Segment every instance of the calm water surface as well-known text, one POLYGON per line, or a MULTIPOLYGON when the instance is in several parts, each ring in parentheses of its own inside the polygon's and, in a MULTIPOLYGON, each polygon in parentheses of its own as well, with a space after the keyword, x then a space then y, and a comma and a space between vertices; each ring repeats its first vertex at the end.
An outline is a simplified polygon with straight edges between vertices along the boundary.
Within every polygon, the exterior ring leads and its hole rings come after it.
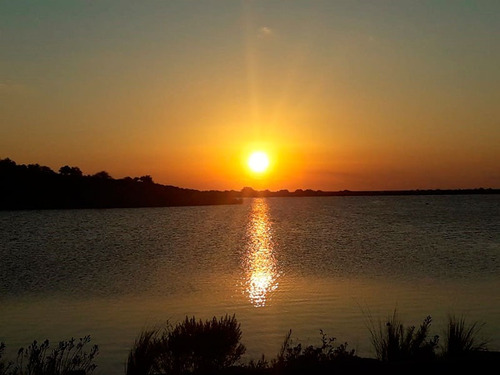
POLYGON ((292 337, 308 343, 318 343, 320 329, 367 356, 373 355, 366 326, 367 318, 383 319, 397 308, 405 323, 418 324, 429 314, 434 318, 433 333, 440 334, 448 313, 464 314, 471 319, 487 322, 482 334, 490 340, 490 348, 500 351, 500 196, 414 196, 410 197, 341 197, 248 199, 242 205, 227 206, 128 209, 0 212, 0 338, 12 352, 36 339, 56 341, 89 334, 100 347, 99 374, 123 374, 127 351, 142 328, 167 321, 176 322, 187 314, 202 318, 234 312, 242 326, 247 359, 276 354, 286 332, 293 329, 292 337))

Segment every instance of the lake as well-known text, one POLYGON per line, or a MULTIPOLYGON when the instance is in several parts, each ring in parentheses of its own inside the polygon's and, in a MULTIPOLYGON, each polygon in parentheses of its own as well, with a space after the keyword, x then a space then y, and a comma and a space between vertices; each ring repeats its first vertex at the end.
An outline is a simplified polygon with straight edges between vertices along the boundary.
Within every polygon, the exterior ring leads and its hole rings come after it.
POLYGON ((396 308, 405 324, 419 324, 428 314, 433 317, 432 334, 441 334, 448 314, 465 315, 470 321, 477 320, 487 323, 481 332, 488 340, 490 349, 500 349, 500 195, 462 195, 458 196, 267 198, 245 199, 242 205, 129 209, 22 211, 0 212, 0 341, 5 342, 10 356, 20 347, 47 338, 53 342, 89 334, 100 349, 97 374, 123 374, 128 351, 141 329, 170 321, 174 323, 188 315, 203 319, 234 313, 243 328, 243 342, 247 348, 245 359, 257 359, 264 353, 271 357, 277 353, 286 333, 292 328, 292 337, 304 343, 319 343, 321 329, 364 356, 374 356, 366 321, 386 318, 396 308))

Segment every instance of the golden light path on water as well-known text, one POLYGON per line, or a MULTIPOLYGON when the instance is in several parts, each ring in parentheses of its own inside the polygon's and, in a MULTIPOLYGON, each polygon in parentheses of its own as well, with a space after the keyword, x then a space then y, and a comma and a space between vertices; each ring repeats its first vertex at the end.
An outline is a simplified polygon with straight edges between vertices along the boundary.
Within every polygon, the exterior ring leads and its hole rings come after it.
POLYGON ((247 234, 248 240, 243 265, 245 273, 245 286, 244 291, 247 295, 251 303, 256 307, 262 307, 266 305, 271 295, 278 287, 278 279, 279 275, 273 242, 271 225, 268 213, 269 208, 265 199, 253 199, 251 212, 247 228, 247 234))

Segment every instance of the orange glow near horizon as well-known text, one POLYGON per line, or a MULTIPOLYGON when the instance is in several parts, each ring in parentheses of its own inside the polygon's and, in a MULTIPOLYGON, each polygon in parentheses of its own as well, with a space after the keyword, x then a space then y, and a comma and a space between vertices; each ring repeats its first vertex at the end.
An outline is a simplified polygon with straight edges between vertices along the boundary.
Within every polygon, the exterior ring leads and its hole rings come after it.
POLYGON ((5 43, 1 45, 7 70, 0 80, 0 159, 9 158, 20 164, 40 164, 56 170, 65 165, 79 167, 85 175, 105 170, 114 178, 151 175, 156 183, 200 190, 238 190, 248 186, 260 190, 377 190, 499 188, 500 130, 498 75, 499 48, 493 48, 500 33, 494 14, 500 12, 500 2, 483 3, 484 11, 472 13, 458 2, 448 7, 435 6, 436 17, 442 17, 443 32, 437 33, 428 16, 431 5, 419 3, 411 13, 401 1, 379 6, 303 2, 286 8, 281 2, 196 2, 196 7, 184 2, 151 2, 143 6, 125 6, 118 0, 86 7, 69 2, 64 9, 45 2, 29 13, 16 1, 0 7, 0 16, 5 43), (251 153, 259 150, 268 154, 269 166, 258 172, 247 165, 251 153), (50 48, 38 48, 50 41, 50 48), (90 36, 88 22, 93 20, 90 36), (119 30, 109 25, 123 25, 119 30))

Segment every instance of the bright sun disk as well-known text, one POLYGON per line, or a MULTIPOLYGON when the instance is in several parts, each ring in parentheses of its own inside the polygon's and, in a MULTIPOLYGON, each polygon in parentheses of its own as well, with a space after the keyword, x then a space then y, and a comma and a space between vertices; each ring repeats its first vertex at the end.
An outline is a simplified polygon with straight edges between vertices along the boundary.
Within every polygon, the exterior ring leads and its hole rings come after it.
POLYGON ((251 154, 248 160, 248 165, 251 170, 257 173, 261 173, 263 172, 268 168, 269 164, 269 159, 266 153, 261 151, 256 151, 251 154))

